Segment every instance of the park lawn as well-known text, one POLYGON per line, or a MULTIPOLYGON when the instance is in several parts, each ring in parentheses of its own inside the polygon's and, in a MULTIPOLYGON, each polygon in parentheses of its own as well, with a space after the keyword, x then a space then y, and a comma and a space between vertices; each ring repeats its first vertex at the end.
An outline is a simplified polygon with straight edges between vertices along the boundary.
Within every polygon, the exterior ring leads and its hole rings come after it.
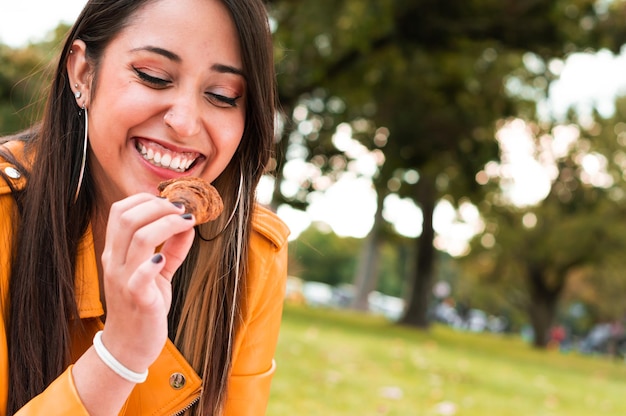
POLYGON ((377 415, 472 416, 498 415, 509 416, 569 416, 626 415, 626 362, 555 351, 537 351, 518 337, 460 332, 444 326, 434 326, 427 332, 399 326, 380 318, 354 312, 310 308, 286 304, 276 356, 277 366, 267 412, 267 416, 354 415, 362 416, 377 415))

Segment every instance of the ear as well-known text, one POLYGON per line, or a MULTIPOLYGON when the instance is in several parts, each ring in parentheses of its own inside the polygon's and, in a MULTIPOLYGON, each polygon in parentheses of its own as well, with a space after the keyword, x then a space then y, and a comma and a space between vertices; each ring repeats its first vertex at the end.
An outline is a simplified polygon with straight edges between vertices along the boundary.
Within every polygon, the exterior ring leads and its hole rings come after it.
POLYGON ((75 40, 72 45, 67 61, 67 71, 71 89, 75 96, 78 108, 87 107, 91 96, 91 88, 93 76, 93 70, 92 66, 88 60, 86 54, 86 44, 81 40, 75 40))

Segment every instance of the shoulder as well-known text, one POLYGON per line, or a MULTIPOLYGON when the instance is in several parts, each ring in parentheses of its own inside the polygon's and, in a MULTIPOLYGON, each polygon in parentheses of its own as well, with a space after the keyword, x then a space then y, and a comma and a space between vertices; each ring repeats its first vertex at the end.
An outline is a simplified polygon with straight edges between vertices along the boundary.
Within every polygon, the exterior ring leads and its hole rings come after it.
POLYGON ((288 250, 287 238, 289 234, 289 230, 286 224, 274 213, 261 205, 256 205, 253 216, 253 229, 250 240, 248 259, 248 289, 252 291, 248 295, 250 301, 259 300, 258 295, 267 289, 275 286, 282 287, 287 274, 288 250), (260 286, 267 286, 262 290, 260 286))
POLYGON ((248 267, 246 281, 246 301, 249 317, 254 317, 268 310, 269 305, 281 305, 286 285, 288 258, 288 240, 289 230, 286 224, 272 211, 262 206, 257 204, 253 214, 253 230, 251 234, 248 257, 248 267))
MULTIPOLYGON (((253 242, 256 240, 263 240, 266 244, 270 243, 276 250, 280 250, 287 243, 287 239, 290 233, 288 226, 273 212, 269 209, 259 204, 258 203, 255 207, 252 218, 252 222, 253 232, 252 236, 253 242)), ((261 241, 257 241, 259 244, 261 241)))
POLYGON ((20 190, 24 188, 26 182, 25 175, 21 168, 17 165, 16 161, 20 164, 23 165, 25 161, 24 148, 24 143, 18 140, 8 141, 9 142, 0 143, 0 195, 8 194, 15 190, 20 190), (14 158, 15 160, 11 160, 10 158, 14 158))

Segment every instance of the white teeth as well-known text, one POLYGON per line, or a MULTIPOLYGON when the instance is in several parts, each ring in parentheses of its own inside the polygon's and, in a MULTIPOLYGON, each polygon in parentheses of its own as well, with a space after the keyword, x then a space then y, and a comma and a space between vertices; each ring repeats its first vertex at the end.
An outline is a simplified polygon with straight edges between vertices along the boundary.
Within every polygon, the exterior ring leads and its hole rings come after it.
POLYGON ((179 172, 183 172, 191 166, 195 160, 194 158, 188 158, 183 155, 174 155, 165 152, 161 153, 160 151, 149 148, 142 144, 138 144, 138 149, 145 159, 156 166, 167 168, 179 172))
POLYGON ((172 159, 171 155, 167 154, 163 154, 165 155, 162 155, 160 163, 165 167, 170 167, 170 164, 172 159))

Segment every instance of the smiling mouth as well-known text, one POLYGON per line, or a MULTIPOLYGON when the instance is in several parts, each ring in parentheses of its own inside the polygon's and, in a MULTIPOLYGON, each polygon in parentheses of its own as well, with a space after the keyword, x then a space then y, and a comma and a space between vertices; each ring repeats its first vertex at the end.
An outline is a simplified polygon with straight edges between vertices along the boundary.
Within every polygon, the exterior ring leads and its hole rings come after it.
POLYGON ((145 142, 137 140, 135 143, 135 147, 145 160, 155 166, 171 170, 178 173, 182 173, 190 169, 200 157, 200 154, 188 152, 179 153, 170 150, 153 142, 145 142))

